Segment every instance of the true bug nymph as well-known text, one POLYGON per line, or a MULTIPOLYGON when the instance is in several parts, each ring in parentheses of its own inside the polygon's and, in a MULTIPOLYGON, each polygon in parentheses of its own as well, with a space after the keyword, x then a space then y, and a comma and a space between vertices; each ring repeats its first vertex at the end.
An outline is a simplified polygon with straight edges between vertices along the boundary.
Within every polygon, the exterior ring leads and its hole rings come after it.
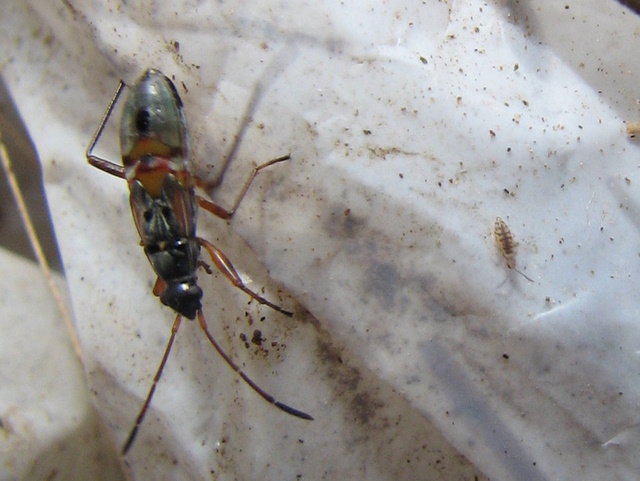
POLYGON ((494 237, 499 248, 507 263, 508 268, 514 270, 531 282, 534 281, 516 268, 515 249, 517 245, 507 224, 499 217, 497 217, 494 224, 494 237))
POLYGON ((181 100, 172 82, 158 70, 148 69, 132 87, 124 106, 120 128, 122 165, 100 158, 92 153, 124 87, 121 81, 87 150, 86 157, 90 164, 110 174, 127 180, 130 191, 130 204, 134 220, 146 255, 157 276, 153 292, 166 305, 177 312, 169 340, 151 387, 122 451, 124 455, 132 445, 152 398, 181 322, 182 316, 198 321, 207 338, 215 349, 246 383, 266 400, 287 413, 300 418, 312 420, 311 416, 276 400, 253 382, 222 349, 210 333, 202 311, 201 300, 203 293, 197 282, 196 270, 199 265, 200 248, 204 247, 216 267, 235 285, 257 301, 291 317, 291 313, 270 302, 246 286, 227 257, 211 243, 196 236, 196 217, 198 205, 217 216, 226 219, 231 218, 258 172, 269 166, 289 159, 288 154, 255 167, 245 183, 232 208, 228 210, 195 194, 195 178, 191 173, 187 129, 181 100))

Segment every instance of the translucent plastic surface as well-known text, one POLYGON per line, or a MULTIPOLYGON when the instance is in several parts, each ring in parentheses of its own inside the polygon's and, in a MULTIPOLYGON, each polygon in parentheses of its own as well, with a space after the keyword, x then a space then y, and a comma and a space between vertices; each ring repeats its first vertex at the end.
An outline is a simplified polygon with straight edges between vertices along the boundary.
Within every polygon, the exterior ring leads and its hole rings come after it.
MULTIPOLYGON (((219 274, 200 276, 209 325, 236 361, 268 392, 316 417, 311 423, 285 416, 260 399, 217 357, 195 323, 184 322, 148 417, 126 462, 132 476, 142 479, 418 479, 556 479, 633 479, 638 470, 638 346, 640 218, 638 148, 627 139, 623 120, 637 120, 637 18, 613 2, 388 2, 371 8, 338 2, 116 3, 97 8, 94 2, 70 1, 59 7, 3 5, 20 21, 6 29, 2 41, 16 52, 2 67, 38 147, 74 304, 94 401, 120 443, 126 437, 158 365, 174 315, 150 294, 154 280, 130 220, 125 183, 87 166, 83 152, 119 80, 132 81, 147 67, 159 68, 173 79, 185 104, 196 168, 202 177, 215 178, 235 136, 246 127, 230 171, 213 197, 229 207, 253 165, 290 152, 292 160, 262 173, 231 223, 200 215, 199 234, 219 245, 255 289, 296 313, 292 321, 252 302, 219 274), (496 217, 504 219, 515 239, 515 263, 532 282, 510 269, 492 235, 496 217), (256 329, 265 341, 250 343, 256 329)), ((117 116, 99 144, 101 155, 117 160, 117 116)))

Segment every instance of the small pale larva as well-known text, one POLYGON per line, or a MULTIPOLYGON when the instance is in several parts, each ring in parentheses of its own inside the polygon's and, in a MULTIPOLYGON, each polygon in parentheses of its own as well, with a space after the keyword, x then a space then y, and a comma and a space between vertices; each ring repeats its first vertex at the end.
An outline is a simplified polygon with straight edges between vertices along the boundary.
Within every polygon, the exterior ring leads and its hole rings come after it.
POLYGON ((499 217, 497 217, 494 226, 494 235, 497 245, 506 261, 509 268, 514 270, 531 282, 535 282, 533 280, 516 268, 515 249, 517 245, 509 228, 505 222, 499 217))
POLYGON ((626 127, 627 133, 630 138, 634 138, 640 134, 640 121, 636 121, 632 122, 628 122, 626 127))

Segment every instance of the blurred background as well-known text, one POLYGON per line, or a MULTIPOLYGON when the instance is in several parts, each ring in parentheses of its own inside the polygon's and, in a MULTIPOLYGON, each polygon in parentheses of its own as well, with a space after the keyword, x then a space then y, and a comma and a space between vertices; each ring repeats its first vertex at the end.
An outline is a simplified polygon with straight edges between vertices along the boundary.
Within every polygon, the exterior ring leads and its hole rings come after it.
MULTIPOLYGON (((0 78, 0 132, 13 166, 14 172, 21 189, 37 233, 51 268, 62 274, 62 269, 43 188, 41 170, 34 148, 11 98, 1 77, 0 78)), ((0 182, 0 246, 29 259, 36 260, 16 205, 11 193, 6 175, 3 169, 0 182)))

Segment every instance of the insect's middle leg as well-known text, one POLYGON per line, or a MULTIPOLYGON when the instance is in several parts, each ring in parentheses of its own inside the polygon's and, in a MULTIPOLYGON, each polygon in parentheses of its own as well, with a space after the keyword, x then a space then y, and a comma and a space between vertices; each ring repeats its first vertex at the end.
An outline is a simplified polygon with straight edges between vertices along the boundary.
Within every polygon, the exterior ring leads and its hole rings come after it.
MULTIPOLYGON (((198 203, 202 208, 223 219, 229 219, 233 216, 250 187, 254 179, 261 170, 277 163, 291 159, 288 153, 287 155, 276 158, 255 167, 244 184, 242 189, 235 201, 231 209, 227 209, 198 195, 197 198, 198 203)), ((198 180, 197 180, 202 186, 206 186, 206 184, 198 180)))
POLYGON ((246 293, 261 304, 267 305, 273 309, 284 314, 289 317, 293 317, 293 313, 282 308, 264 298, 254 291, 250 289, 245 285, 229 259, 223 253, 207 240, 201 238, 197 238, 200 245, 206 249, 213 262, 216 266, 233 284, 235 286, 246 293))

